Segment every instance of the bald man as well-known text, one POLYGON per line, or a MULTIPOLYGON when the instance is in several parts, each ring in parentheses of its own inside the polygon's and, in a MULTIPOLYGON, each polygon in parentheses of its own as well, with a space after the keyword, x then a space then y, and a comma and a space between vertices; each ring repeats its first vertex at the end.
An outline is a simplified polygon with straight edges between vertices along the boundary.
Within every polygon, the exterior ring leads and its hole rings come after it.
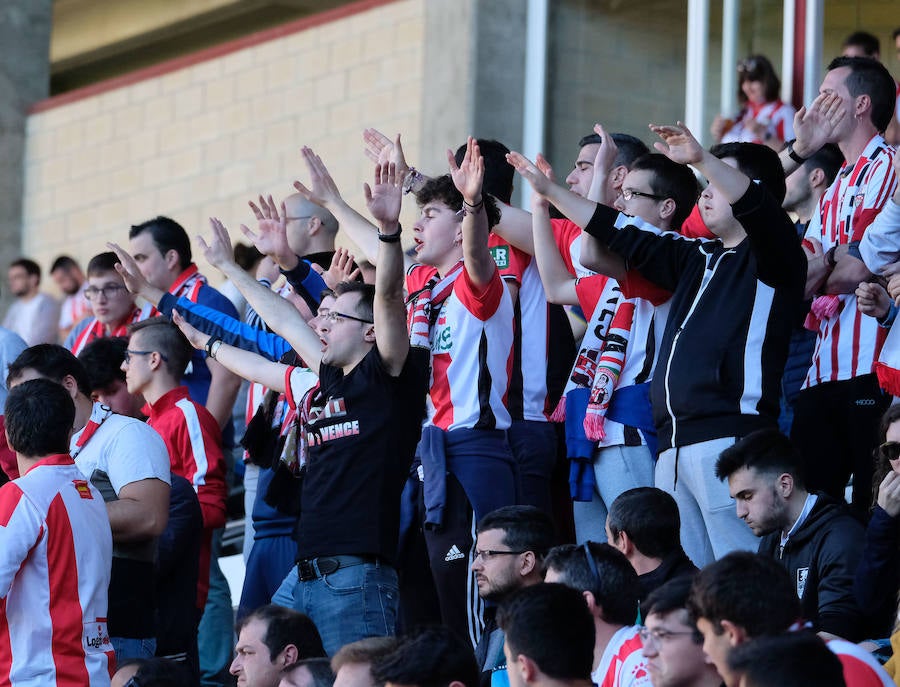
POLYGON ((305 199, 300 193, 287 196, 284 201, 287 212, 287 232, 288 244, 297 256, 328 269, 335 250, 335 239, 339 226, 338 222, 331 212, 305 199))

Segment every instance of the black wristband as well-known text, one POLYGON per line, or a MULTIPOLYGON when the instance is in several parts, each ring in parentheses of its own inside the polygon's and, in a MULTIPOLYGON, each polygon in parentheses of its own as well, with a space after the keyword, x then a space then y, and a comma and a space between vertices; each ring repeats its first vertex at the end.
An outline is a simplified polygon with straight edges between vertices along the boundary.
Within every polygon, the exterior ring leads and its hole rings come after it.
POLYGON ((832 269, 834 269, 837 263, 835 256, 837 246, 832 246, 825 254, 825 261, 828 266, 832 269))
POLYGON ((379 232, 377 235, 379 240, 386 243, 397 243, 401 241, 401 232, 399 231, 393 234, 383 234, 379 232))
POLYGON ((795 152, 794 147, 793 148, 796 139, 787 142, 786 145, 788 152, 790 158, 795 162, 800 165, 804 164, 807 160, 807 158, 802 158, 799 154, 795 152))
POLYGON ((212 347, 217 341, 221 342, 222 340, 220 336, 212 335, 208 340, 205 346, 206 353, 209 357, 214 358, 211 351, 212 347))

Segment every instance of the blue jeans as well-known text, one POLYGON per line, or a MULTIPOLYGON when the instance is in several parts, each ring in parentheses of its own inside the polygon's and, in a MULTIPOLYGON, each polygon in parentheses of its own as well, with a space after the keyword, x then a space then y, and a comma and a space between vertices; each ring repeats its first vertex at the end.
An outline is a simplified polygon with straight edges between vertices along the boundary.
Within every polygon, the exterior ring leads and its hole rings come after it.
POLYGON ((115 652, 116 664, 118 665, 127 660, 132 659, 148 659, 154 657, 156 650, 156 638, 139 638, 111 637, 111 642, 115 652))
POLYGON ((393 567, 380 563, 367 563, 342 567, 333 573, 302 583, 294 566, 272 598, 272 603, 293 609, 309 616, 318 628, 326 652, 331 656, 345 644, 372 636, 389 636, 394 634, 397 614, 398 594, 397 574, 393 567))

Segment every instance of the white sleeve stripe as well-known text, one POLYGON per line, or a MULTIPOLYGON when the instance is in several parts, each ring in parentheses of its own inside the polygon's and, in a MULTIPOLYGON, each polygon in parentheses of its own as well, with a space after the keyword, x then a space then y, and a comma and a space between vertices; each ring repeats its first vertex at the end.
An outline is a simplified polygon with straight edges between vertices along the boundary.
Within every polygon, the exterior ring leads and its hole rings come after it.
POLYGON ((200 422, 194 404, 188 399, 182 399, 175 404, 181 410, 185 420, 193 458, 196 466, 192 481, 195 488, 207 484, 205 479, 208 469, 208 462, 200 422))

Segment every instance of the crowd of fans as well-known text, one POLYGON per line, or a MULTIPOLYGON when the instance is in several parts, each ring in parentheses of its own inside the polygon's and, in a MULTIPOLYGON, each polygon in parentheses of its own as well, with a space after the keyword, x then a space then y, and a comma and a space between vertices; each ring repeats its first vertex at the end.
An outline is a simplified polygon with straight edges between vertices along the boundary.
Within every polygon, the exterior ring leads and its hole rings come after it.
POLYGON ((572 685, 681 687, 900 684, 897 596, 900 585, 900 410, 900 350, 892 328, 900 302, 900 159, 884 137, 897 127, 898 86, 864 39, 855 34, 827 69, 818 97, 797 112, 779 100, 779 82, 768 59, 756 54, 739 63, 741 114, 713 123, 717 144, 706 151, 684 124, 651 125, 654 153, 634 133, 609 133, 599 124, 579 142, 574 167, 561 185, 544 157, 531 161, 496 141, 470 138, 448 157, 449 173, 428 175, 407 164, 400 141, 369 128, 363 138, 375 172, 364 188, 368 218, 349 205, 315 151, 301 149, 308 175, 291 196, 249 201, 256 224, 240 228, 251 246, 234 249, 228 228, 216 218, 196 246, 226 282, 216 291, 198 269, 186 230, 166 216, 143 222, 89 260, 84 273, 70 256, 58 257, 49 271, 67 297, 61 307, 40 290, 41 268, 28 258, 11 264, 7 279, 15 299, 0 330, 5 405, 0 508, 0 681, 14 685, 216 685, 234 676, 245 687, 572 685), (236 617, 218 560, 233 474, 244 474, 246 576, 236 617), (405 254, 400 208, 412 195, 420 210, 405 254), (531 213, 510 205, 515 173, 532 188, 531 213), (232 415, 236 407, 246 423, 238 454, 232 415), (357 257, 334 245, 340 232, 358 247, 357 257))

